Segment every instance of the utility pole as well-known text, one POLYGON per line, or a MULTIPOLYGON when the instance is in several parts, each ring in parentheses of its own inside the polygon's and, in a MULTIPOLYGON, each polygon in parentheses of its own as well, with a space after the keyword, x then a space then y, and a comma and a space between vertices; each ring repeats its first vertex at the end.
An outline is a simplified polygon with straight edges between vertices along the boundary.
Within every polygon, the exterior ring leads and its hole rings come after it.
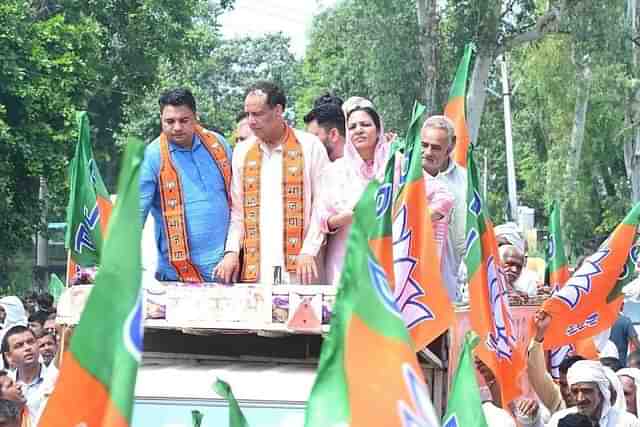
POLYGON ((513 149, 511 113, 510 99, 511 93, 508 77, 506 54, 504 54, 501 59, 502 88, 503 90, 504 114, 506 152, 508 187, 508 195, 510 210, 510 218, 518 223, 517 183, 516 185, 515 165, 513 149))
POLYGON ((39 198, 42 208, 41 219, 40 217, 41 229, 37 232, 36 247, 36 267, 35 275, 37 286, 43 290, 47 279, 49 262, 48 261, 48 241, 47 230, 42 230, 42 227, 46 227, 48 223, 48 191, 46 179, 45 177, 40 177, 39 198))

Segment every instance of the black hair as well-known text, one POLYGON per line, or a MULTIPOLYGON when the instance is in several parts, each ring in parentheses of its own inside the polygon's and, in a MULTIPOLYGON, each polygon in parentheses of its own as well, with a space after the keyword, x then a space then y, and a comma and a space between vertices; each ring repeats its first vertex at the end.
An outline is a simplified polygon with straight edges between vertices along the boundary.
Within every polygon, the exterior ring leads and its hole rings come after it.
POLYGON ((245 98, 251 93, 255 91, 263 92, 266 96, 266 104, 272 108, 278 105, 282 105, 283 112, 286 107, 286 97, 283 90, 276 84, 272 82, 268 81, 258 81, 250 86, 247 90, 245 94, 245 98))
POLYGON ((44 310, 48 312, 51 310, 54 303, 54 299, 52 295, 50 293, 46 292, 41 294, 37 297, 37 301, 39 306, 41 310, 44 310))
POLYGON ((373 108, 366 106, 364 107, 356 107, 354 108, 350 111, 349 112, 347 116, 347 122, 349 118, 355 111, 363 111, 370 115, 375 125, 377 130, 380 131, 381 129, 381 122, 380 118, 378 114, 373 108))
POLYGON ((49 314, 48 312, 42 311, 37 311, 29 316, 28 318, 28 322, 35 322, 40 323, 42 326, 48 318, 49 314))
POLYGON ((558 427, 593 427, 593 423, 589 417, 583 414, 576 413, 572 413, 567 415, 558 421, 558 427))
POLYGON ((162 112, 166 106, 170 105, 173 106, 186 106, 191 109, 195 114, 197 110, 195 98, 190 90, 186 88, 174 88, 166 91, 161 94, 159 101, 160 111, 162 112))
POLYGON ((343 99, 328 92, 325 93, 314 100, 313 105, 314 109, 322 105, 328 104, 332 104, 337 106, 341 108, 343 103, 343 99))
POLYGON ((16 402, 11 400, 4 399, 0 399, 0 417, 11 421, 16 422, 20 421, 21 417, 21 409, 20 405, 16 402))
POLYGON ((583 360, 585 360, 585 358, 579 355, 573 355, 575 356, 570 356, 566 358, 560 363, 559 368, 559 372, 562 374, 566 374, 571 366, 578 361, 583 360))
POLYGON ((236 123, 237 123, 243 120, 248 117, 249 114, 247 112, 243 111, 236 116, 236 123))
POLYGON ((330 104, 326 103, 316 107, 307 114, 304 118, 304 123, 308 124, 315 120, 319 126, 323 127, 327 131, 333 128, 337 129, 341 136, 345 137, 345 119, 344 114, 341 108, 335 104, 330 104))
POLYGON ((25 332, 28 332, 32 334, 34 338, 36 338, 35 333, 29 328, 25 326, 21 325, 17 325, 10 328, 6 333, 3 338, 0 349, 3 354, 9 352, 9 338, 16 335, 21 334, 25 332))
POLYGON ((614 372, 616 372, 621 369, 623 368, 622 364, 618 358, 612 357, 604 357, 599 359, 600 363, 604 366, 611 368, 614 372))

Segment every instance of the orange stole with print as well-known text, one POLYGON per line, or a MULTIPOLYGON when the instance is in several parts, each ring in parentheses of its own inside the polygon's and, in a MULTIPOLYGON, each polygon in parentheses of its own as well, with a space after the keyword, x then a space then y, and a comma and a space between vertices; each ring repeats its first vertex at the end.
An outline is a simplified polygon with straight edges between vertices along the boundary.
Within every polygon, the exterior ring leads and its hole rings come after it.
MULTIPOLYGON (((297 256, 302 248, 304 224, 304 199, 303 195, 304 167, 304 159, 301 145, 297 140, 292 129, 287 126, 285 138, 283 145, 283 179, 284 243, 285 267, 288 272, 296 272, 297 256)), ((262 154, 259 143, 255 143, 248 151, 244 164, 244 180, 243 184, 244 198, 244 219, 243 264, 241 282, 256 282, 260 274, 260 178, 262 154)))
MULTIPOLYGON (((164 222, 165 231, 168 241, 169 261, 175 269, 181 282, 200 283, 204 280, 200 273, 191 261, 189 249, 184 211, 184 200, 178 174, 170 156, 168 139, 163 132, 160 137, 161 159, 161 164, 159 177, 162 215, 164 222)), ((197 124, 194 131, 215 162, 223 177, 228 201, 230 201, 231 166, 224 147, 212 132, 206 130, 197 124)))

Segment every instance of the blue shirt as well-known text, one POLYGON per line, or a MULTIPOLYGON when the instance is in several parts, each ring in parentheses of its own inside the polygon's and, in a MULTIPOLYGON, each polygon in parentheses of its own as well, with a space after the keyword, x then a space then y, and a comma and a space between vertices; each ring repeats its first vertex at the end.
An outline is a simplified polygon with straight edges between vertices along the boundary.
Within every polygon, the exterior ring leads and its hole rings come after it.
MULTIPOLYGON (((198 137, 194 135, 192 148, 185 148, 169 142, 169 152, 179 177, 184 203, 186 228, 191 260, 206 281, 214 281, 213 270, 223 256, 230 215, 230 209, 225 188, 224 178, 215 161, 198 137)), ((157 279, 165 281, 173 281, 178 280, 176 271, 170 263, 159 189, 159 174, 161 162, 159 137, 146 147, 140 175, 140 208, 143 225, 150 211, 155 221, 155 236, 158 258, 157 279)), ((215 134, 224 146, 229 162, 231 158, 231 149, 222 136, 215 134)))
POLYGON ((632 322, 626 315, 620 313, 618 318, 611 328, 609 339, 616 345, 619 356, 618 358, 624 368, 627 366, 627 359, 628 347, 630 339, 631 338, 637 335, 632 322))

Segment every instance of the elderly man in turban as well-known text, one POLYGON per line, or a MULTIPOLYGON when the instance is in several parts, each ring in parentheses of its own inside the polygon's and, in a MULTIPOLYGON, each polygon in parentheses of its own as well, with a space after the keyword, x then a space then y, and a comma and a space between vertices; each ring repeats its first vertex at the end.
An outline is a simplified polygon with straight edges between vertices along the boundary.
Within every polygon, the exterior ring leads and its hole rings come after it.
POLYGON ((637 416, 638 416, 638 410, 640 407, 640 369, 632 368, 625 368, 617 371, 616 373, 619 378, 623 388, 625 400, 626 400, 627 411, 637 416))
POLYGON ((601 427, 640 427, 640 421, 633 415, 625 411, 621 411, 611 406, 611 400, 610 383, 601 363, 595 361, 586 360, 576 362, 568 371, 567 378, 571 391, 576 401, 577 406, 560 411, 553 415, 547 427, 558 427, 559 420, 572 413, 579 413, 587 416, 597 425, 601 427))
POLYGON ((508 289, 514 294, 532 297, 538 293, 538 288, 541 284, 538 283, 537 275, 526 268, 527 260, 527 246, 526 241, 522 236, 516 224, 511 222, 495 226, 495 233, 508 289))

